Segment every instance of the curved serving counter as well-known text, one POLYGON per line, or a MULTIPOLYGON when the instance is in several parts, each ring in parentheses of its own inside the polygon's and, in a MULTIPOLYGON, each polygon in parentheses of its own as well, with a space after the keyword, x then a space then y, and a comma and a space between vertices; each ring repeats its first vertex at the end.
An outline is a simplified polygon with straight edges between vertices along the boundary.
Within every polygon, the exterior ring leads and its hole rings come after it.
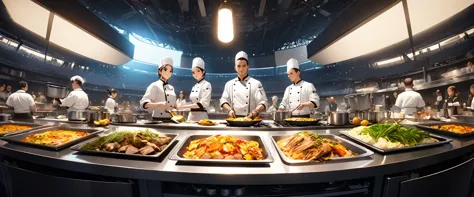
MULTIPOLYGON (((81 174, 81 180, 87 180, 91 177, 101 176, 108 179, 128 180, 132 182, 133 188, 132 196, 207 196, 206 192, 201 193, 192 191, 196 190, 193 184, 220 186, 237 185, 248 187, 246 196, 263 196, 268 195, 279 196, 273 193, 255 193, 251 188, 273 185, 316 184, 331 184, 341 182, 349 184, 344 191, 351 191, 351 183, 366 189, 359 193, 362 196, 400 196, 404 191, 401 183, 412 181, 426 181, 424 177, 432 178, 439 174, 441 178, 433 181, 445 180, 450 177, 459 177, 446 183, 458 189, 463 185, 455 184, 460 181, 471 180, 474 168, 473 154, 474 150, 474 137, 468 138, 454 138, 452 142, 448 144, 416 150, 389 154, 383 154, 375 153, 369 157, 344 161, 333 161, 296 165, 283 162, 268 135, 291 134, 295 132, 305 130, 323 133, 339 135, 339 131, 348 128, 318 126, 303 129, 294 127, 290 128, 271 128, 265 127, 209 130, 204 127, 189 126, 153 125, 109 125, 104 132, 112 132, 118 130, 131 130, 146 127, 154 129, 164 133, 175 133, 179 134, 177 143, 173 144, 173 149, 164 153, 160 158, 151 160, 132 160, 124 158, 114 158, 81 154, 69 149, 58 151, 51 151, 0 141, 0 154, 2 158, 3 166, 4 182, 10 182, 6 187, 16 184, 7 177, 13 176, 8 168, 12 167, 16 169, 24 165, 28 172, 46 172, 58 177, 68 177, 71 172, 81 174), (274 160, 272 163, 255 165, 229 165, 185 163, 179 161, 171 160, 170 157, 184 142, 186 136, 192 134, 218 134, 255 135, 261 136, 274 160), (169 185, 186 184, 185 189, 178 187, 179 192, 169 185), (392 189, 399 192, 388 192, 392 189), (464 170, 455 170, 459 168, 464 170)), ((55 125, 59 124, 79 128, 88 128, 87 124, 72 124, 65 122, 55 122, 44 120, 36 120, 39 124, 55 125)), ((433 180, 422 184, 433 190, 432 186, 433 180)), ((463 191, 469 192, 469 184, 463 191)), ((9 193, 14 193, 14 189, 9 188, 9 193)), ((444 186, 445 190, 449 190, 450 186, 444 186)), ((327 193, 333 190, 321 190, 327 193)), ((288 196, 289 192, 281 195, 288 196)), ((224 195, 217 192, 217 196, 224 195)))

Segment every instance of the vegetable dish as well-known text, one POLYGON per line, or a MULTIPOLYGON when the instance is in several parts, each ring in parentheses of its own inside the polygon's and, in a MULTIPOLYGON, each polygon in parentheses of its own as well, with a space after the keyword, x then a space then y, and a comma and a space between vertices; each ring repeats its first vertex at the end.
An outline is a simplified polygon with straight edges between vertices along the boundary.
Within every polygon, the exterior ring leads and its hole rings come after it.
POLYGON ((213 126, 217 124, 217 123, 211 120, 207 119, 204 119, 198 122, 199 125, 208 126, 213 126))
POLYGON ((288 121, 292 121, 305 122, 309 122, 316 121, 319 119, 311 118, 287 118, 283 120, 288 121))
POLYGON ((324 138, 315 133, 306 132, 306 131, 304 132, 300 132, 287 138, 278 141, 277 145, 284 154, 291 159, 296 160, 325 160, 337 157, 346 157, 353 156, 357 155, 340 143, 340 142, 326 138, 324 138))
POLYGON ((450 124, 446 125, 439 125, 431 126, 431 128, 455 133, 462 134, 470 133, 474 132, 474 128, 469 126, 458 125, 454 124, 450 124))
POLYGON ((139 130, 135 132, 129 131, 121 131, 110 134, 93 141, 86 144, 79 149, 84 150, 90 150, 111 152, 115 152, 129 154, 134 154, 149 155, 157 153, 163 151, 172 139, 162 134, 153 132, 147 129, 145 130, 139 130))
POLYGON ((24 130, 29 129, 32 127, 30 126, 14 125, 7 124, 5 125, 1 125, 0 128, 0 134, 4 134, 7 133, 20 131, 24 130))
POLYGON ((423 131, 415 128, 409 127, 405 127, 401 125, 397 124, 376 124, 369 126, 360 126, 345 132, 344 133, 357 139, 381 149, 387 149, 408 147, 423 144, 428 144, 438 142, 438 140, 431 137, 429 133, 423 131))
POLYGON ((21 140, 24 142, 44 145, 51 146, 58 146, 75 140, 89 135, 88 134, 87 132, 82 132, 67 130, 51 130, 45 132, 34 134, 26 137, 21 140))
POLYGON ((256 141, 242 140, 232 136, 224 135, 217 135, 209 137, 191 141, 189 145, 186 148, 187 151, 182 156, 189 159, 214 159, 237 160, 263 160, 262 148, 260 148, 260 144, 256 141))

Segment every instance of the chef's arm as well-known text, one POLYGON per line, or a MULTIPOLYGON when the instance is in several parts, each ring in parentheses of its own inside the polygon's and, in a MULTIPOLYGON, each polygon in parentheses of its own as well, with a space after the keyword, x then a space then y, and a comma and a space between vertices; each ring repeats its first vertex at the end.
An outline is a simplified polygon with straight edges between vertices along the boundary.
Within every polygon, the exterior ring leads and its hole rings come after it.
POLYGON ((421 98, 420 98, 417 104, 417 110, 420 111, 424 111, 424 108, 426 104, 425 103, 423 99, 421 98))
POLYGON ((35 112, 36 110, 36 105, 34 100, 33 97, 30 97, 29 100, 29 104, 30 110, 31 112, 35 112))
POLYGON ((282 99, 282 102, 280 104, 279 109, 282 110, 286 109, 288 105, 289 101, 289 87, 287 87, 284 93, 284 95, 282 99))
POLYGON ((73 105, 74 105, 74 103, 77 99, 75 95, 72 93, 70 93, 66 98, 62 99, 60 99, 61 103, 61 106, 70 107, 73 105))
POLYGON ((230 105, 231 101, 230 95, 228 91, 229 91, 230 88, 227 86, 229 86, 226 82, 222 96, 220 99, 220 103, 221 107, 228 111, 232 110, 232 106, 230 105))
POLYGON ((152 101, 156 100, 157 91, 157 87, 153 84, 152 84, 150 85, 149 85, 145 93, 140 101, 140 107, 145 110, 150 111, 152 111, 151 107, 152 108, 160 107, 164 109, 167 109, 167 107, 165 103, 163 102, 154 102, 152 101))
POLYGON ((208 84, 202 86, 201 88, 202 94, 200 99, 198 103, 194 104, 183 105, 178 108, 182 109, 189 108, 196 109, 200 109, 207 110, 210 108, 210 104, 212 89, 212 87, 210 83, 206 83, 208 84))
POLYGON ((309 87, 310 88, 306 91, 310 91, 308 92, 309 98, 309 102, 304 103, 305 106, 306 104, 306 107, 314 108, 318 108, 320 103, 320 98, 318 94, 316 93, 316 89, 312 83, 309 87))

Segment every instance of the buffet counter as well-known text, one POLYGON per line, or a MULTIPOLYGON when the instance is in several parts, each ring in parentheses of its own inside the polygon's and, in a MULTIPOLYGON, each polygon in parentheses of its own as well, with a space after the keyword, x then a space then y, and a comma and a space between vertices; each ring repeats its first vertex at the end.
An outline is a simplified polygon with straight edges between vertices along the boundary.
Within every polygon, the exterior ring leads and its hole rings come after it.
MULTIPOLYGON (((79 173, 85 177, 93 177, 98 176, 122 180, 131 180, 135 185, 131 196, 202 196, 183 192, 176 192, 166 186, 177 183, 213 185, 217 187, 221 185, 243 185, 250 187, 261 185, 287 185, 344 182, 351 185, 356 180, 354 184, 366 189, 359 196, 381 196, 383 191, 387 192, 387 187, 394 190, 393 181, 398 180, 396 190, 404 180, 423 180, 420 178, 435 174, 451 172, 458 167, 469 169, 447 176, 467 176, 460 181, 471 180, 474 164, 473 158, 474 148, 474 137, 466 138, 454 138, 452 142, 444 145, 410 151, 387 154, 376 153, 368 157, 343 161, 332 161, 302 164, 287 164, 280 157, 275 146, 271 142, 269 135, 290 135, 296 132, 306 130, 324 134, 340 135, 340 131, 348 128, 326 127, 313 127, 301 129, 296 127, 284 128, 236 128, 228 129, 223 125, 216 130, 210 130, 205 127, 166 125, 145 125, 160 132, 178 134, 177 141, 173 146, 171 150, 166 152, 159 158, 150 160, 134 160, 116 157, 116 158, 79 154, 69 148, 59 151, 45 150, 7 142, 0 140, 0 154, 3 164, 25 163, 31 169, 39 169, 46 168, 53 171, 57 170, 61 177, 71 173, 79 173), (169 159, 185 141, 186 136, 191 134, 208 135, 220 134, 239 135, 252 135, 261 136, 263 143, 267 146, 274 161, 272 163, 253 165, 188 163, 169 159)), ((143 129, 144 125, 112 125, 102 128, 107 132, 123 130, 143 129)), ((36 122, 45 125, 62 125, 77 128, 96 128, 83 124, 74 124, 44 120, 36 120, 36 122)), ((9 171, 3 166, 5 180, 9 171)), ((247 190, 248 195, 257 195, 247 190)), ((449 180, 453 184, 459 181, 454 180, 449 180)), ((447 180, 445 175, 442 180, 447 180)), ((387 196, 399 196, 391 194, 387 196)), ((433 186, 424 185, 428 188, 433 186)))

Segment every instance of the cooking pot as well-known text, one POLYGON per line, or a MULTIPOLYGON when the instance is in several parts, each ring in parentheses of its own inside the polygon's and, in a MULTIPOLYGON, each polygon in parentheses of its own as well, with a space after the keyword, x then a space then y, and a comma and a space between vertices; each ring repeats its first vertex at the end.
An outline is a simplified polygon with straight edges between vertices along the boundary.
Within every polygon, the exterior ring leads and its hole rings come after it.
POLYGON ((89 117, 88 121, 92 123, 95 121, 103 120, 106 119, 110 119, 110 114, 109 112, 104 110, 105 111, 99 110, 101 111, 89 111, 89 117))
POLYGON ((328 117, 328 123, 332 125, 337 125, 337 126, 349 124, 349 113, 347 112, 331 112, 328 117))
POLYGON ((274 121, 281 122, 285 120, 283 119, 290 118, 291 118, 292 114, 292 112, 287 110, 283 110, 285 111, 276 111, 272 113, 272 117, 274 121))
POLYGON ((84 121, 88 120, 89 116, 89 111, 83 110, 80 110, 76 111, 69 111, 68 114, 68 120, 71 121, 84 121))
POLYGON ((4 113, 0 113, 0 122, 5 122, 9 121, 11 115, 9 114, 4 113))
POLYGON ((117 113, 116 116, 116 122, 119 123, 136 123, 137 119, 136 118, 133 114, 127 113, 117 113))
POLYGON ((47 97, 54 98, 65 98, 67 94, 67 87, 65 86, 51 83, 47 82, 45 86, 45 94, 47 97))

